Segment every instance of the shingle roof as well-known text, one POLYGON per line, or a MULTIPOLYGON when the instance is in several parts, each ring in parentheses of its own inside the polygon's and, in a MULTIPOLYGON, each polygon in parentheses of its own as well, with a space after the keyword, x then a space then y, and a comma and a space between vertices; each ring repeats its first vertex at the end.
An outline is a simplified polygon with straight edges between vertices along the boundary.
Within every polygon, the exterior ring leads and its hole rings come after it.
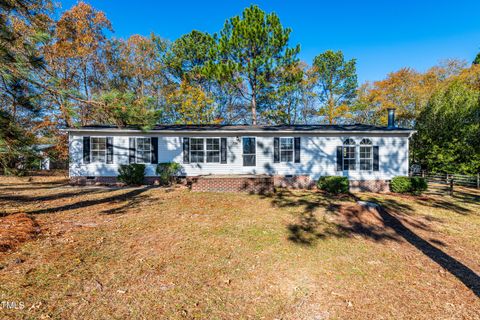
MULTIPOLYGON (((343 132, 356 131, 361 131, 365 132, 372 131, 412 131, 412 129, 396 127, 392 128, 378 126, 359 124, 353 124, 349 125, 157 125, 146 131, 177 131, 184 132, 193 131, 197 132, 208 131, 243 131, 247 132, 252 131, 258 132, 259 131, 271 132, 284 131, 300 132, 321 131, 343 132)), ((128 126, 123 128, 119 128, 115 126, 105 125, 95 125, 93 126, 84 126, 76 129, 79 130, 106 130, 110 129, 127 130, 140 130, 140 128, 136 126, 128 126)))

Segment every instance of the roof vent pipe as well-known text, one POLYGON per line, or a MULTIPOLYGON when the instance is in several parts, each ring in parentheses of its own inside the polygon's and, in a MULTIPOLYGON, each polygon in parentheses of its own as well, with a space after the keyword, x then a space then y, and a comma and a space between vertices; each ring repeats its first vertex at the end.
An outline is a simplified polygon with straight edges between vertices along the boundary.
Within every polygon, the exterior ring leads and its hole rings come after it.
POLYGON ((395 124, 395 109, 393 108, 389 108, 388 111, 388 123, 387 128, 392 129, 396 127, 395 124))

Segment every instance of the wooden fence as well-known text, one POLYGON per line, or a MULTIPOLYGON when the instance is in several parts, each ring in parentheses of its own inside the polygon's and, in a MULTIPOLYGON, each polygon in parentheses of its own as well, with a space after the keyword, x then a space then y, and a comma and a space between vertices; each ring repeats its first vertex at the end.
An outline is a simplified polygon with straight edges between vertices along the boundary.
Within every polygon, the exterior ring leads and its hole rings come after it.
POLYGON ((452 174, 430 173, 426 173, 424 170, 420 173, 412 173, 411 176, 420 176, 426 178, 428 182, 432 182, 437 183, 451 185, 456 185, 468 187, 473 187, 480 188, 480 173, 476 175, 468 175, 452 174))

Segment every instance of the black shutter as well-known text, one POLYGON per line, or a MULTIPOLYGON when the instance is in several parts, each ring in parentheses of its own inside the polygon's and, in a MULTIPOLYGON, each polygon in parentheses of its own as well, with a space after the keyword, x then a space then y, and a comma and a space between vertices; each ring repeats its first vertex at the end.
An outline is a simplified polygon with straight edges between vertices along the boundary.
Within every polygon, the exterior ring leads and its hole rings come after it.
POLYGON ((373 171, 379 171, 379 147, 377 146, 373 146, 373 171))
POLYGON ((114 148, 113 143, 113 137, 106 137, 106 149, 107 147, 106 154, 106 163, 108 164, 112 164, 113 162, 113 152, 114 148))
POLYGON ((279 138, 277 137, 275 138, 274 139, 274 163, 278 163, 280 162, 279 145, 279 138))
POLYGON ((336 170, 339 171, 343 171, 343 147, 341 146, 337 146, 337 166, 336 170))
POLYGON ((157 164, 158 162, 158 137, 152 137, 151 140, 151 163, 153 164, 157 164))
POLYGON ((190 139, 186 137, 184 137, 183 140, 183 163, 189 164, 189 157, 190 143, 190 139))
POLYGON ((221 154, 221 162, 222 164, 226 164, 227 162, 227 138, 221 138, 220 152, 221 154))
POLYGON ((301 146, 300 142, 300 137, 295 137, 294 140, 294 162, 296 163, 300 163, 300 146, 301 146))
POLYGON ((88 136, 84 136, 83 139, 83 163, 87 164, 90 163, 90 137, 88 136))
POLYGON ((129 138, 129 163, 135 163, 135 155, 136 151, 135 138, 129 138))

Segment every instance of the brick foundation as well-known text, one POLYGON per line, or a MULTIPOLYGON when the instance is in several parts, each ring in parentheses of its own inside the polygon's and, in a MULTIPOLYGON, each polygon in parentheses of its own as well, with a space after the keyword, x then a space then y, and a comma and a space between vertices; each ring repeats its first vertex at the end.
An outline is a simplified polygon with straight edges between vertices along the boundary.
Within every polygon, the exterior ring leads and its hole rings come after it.
POLYGON ((303 176, 274 176, 274 186, 277 187, 285 188, 306 189, 311 189, 316 186, 314 185, 317 183, 308 176, 307 176, 301 175, 303 176))
MULTIPOLYGON (((203 192, 244 192, 260 194, 263 193, 270 193, 274 191, 274 187, 304 189, 310 189, 315 188, 316 181, 307 176, 274 176, 260 175, 256 176, 248 175, 244 176, 238 175, 226 176, 212 176, 186 177, 178 178, 177 183, 188 184, 192 191, 203 192)), ((358 180, 349 182, 350 191, 355 192, 361 191, 378 192, 390 192, 389 181, 385 180, 358 180)), ((88 179, 84 177, 70 177, 70 183, 74 185, 123 185, 114 177, 93 177, 93 179, 88 179)), ((159 185, 158 177, 145 177, 144 184, 159 185)))
POLYGON ((349 184, 350 191, 355 192, 364 191, 381 193, 390 191, 389 182, 390 181, 384 180, 356 180, 354 181, 350 181, 349 184))
POLYGON ((274 179, 270 176, 231 176, 233 177, 225 176, 199 176, 201 177, 191 178, 191 190, 198 192, 244 192, 258 194, 272 193, 274 190, 274 179))
MULTIPOLYGON (((80 176, 78 177, 70 177, 70 184, 75 185, 122 185, 122 183, 118 181, 117 177, 107 176, 103 176, 93 177, 93 179, 88 179, 88 178, 84 176, 80 176)), ((144 184, 151 185, 155 185, 159 183, 158 177, 145 177, 144 182, 144 184)))

